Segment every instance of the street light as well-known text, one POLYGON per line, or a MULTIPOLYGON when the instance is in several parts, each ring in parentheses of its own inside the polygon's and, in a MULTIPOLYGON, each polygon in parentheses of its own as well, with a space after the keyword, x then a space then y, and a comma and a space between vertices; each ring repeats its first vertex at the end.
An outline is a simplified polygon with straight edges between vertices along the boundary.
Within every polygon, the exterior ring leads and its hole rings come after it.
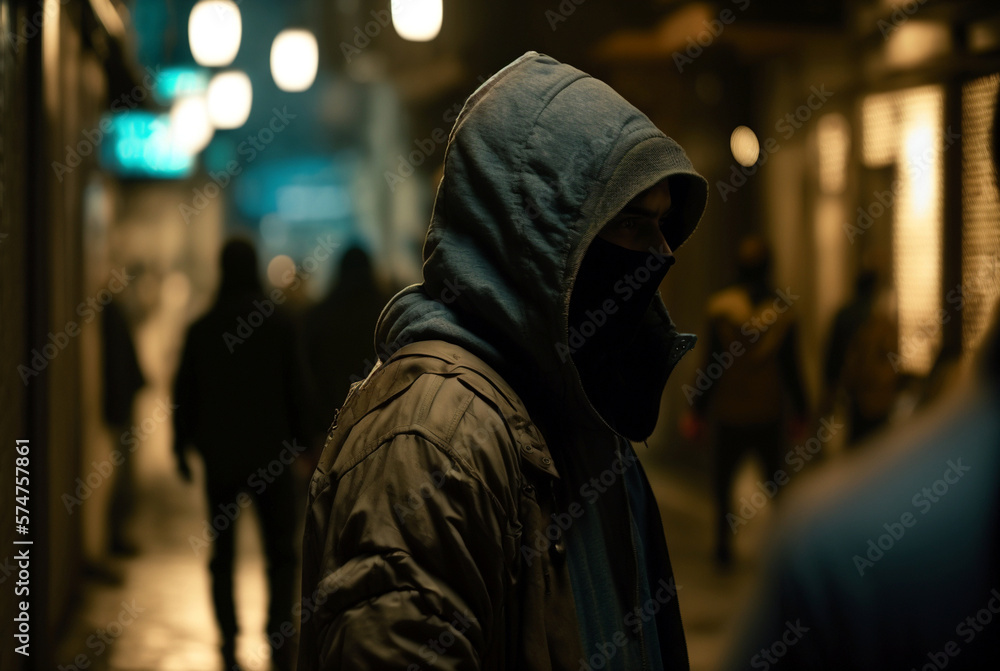
POLYGON ((240 11, 236 4, 230 0, 201 0, 192 9, 189 18, 188 31, 191 53, 198 64, 208 67, 220 67, 229 65, 236 57, 241 41, 242 28, 240 11))
POLYGON ((295 92, 307 90, 315 80, 318 66, 318 47, 316 37, 307 29, 287 29, 280 32, 273 41, 270 54, 270 65, 272 76, 278 87, 285 91, 295 92))
POLYGON ((393 26, 399 36, 406 40, 423 42, 432 40, 437 36, 441 29, 443 14, 442 0, 391 0, 391 13, 393 26))
POLYGON ((208 86, 207 95, 208 114, 213 126, 219 129, 234 129, 243 126, 246 122, 250 114, 252 102, 252 86, 249 78, 243 71, 232 71, 215 74, 208 86))

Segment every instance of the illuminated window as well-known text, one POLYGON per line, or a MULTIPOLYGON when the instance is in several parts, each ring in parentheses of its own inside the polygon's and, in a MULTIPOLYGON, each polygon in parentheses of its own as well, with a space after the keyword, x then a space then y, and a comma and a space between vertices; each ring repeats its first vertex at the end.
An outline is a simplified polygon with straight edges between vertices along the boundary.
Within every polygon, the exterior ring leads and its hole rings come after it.
POLYGON ((862 108, 863 125, 862 130, 862 160, 867 167, 884 167, 892 164, 896 157, 898 117, 894 94, 872 94, 863 99, 862 108))
POLYGON ((824 114, 818 121, 817 130, 817 140, 819 160, 819 182, 821 192, 826 195, 835 195, 843 193, 846 187, 847 163, 850 142, 848 122, 842 114, 836 113, 824 114))
POLYGON ((846 188, 848 155, 850 148, 850 126, 845 116, 837 112, 825 114, 818 119, 816 137, 819 195, 814 204, 815 275, 818 287, 823 289, 817 293, 817 316, 823 322, 832 317, 836 310, 845 300, 845 249, 847 241, 844 234, 844 223, 846 216, 843 194, 846 188))
POLYGON ((899 321, 899 366, 905 373, 924 374, 929 372, 941 343, 942 327, 939 310, 941 305, 943 193, 942 154, 945 149, 943 129, 943 92, 940 86, 926 86, 896 92, 869 96, 863 102, 862 158, 866 165, 876 167, 896 164, 896 179, 893 183, 893 273, 899 321))
POLYGON ((994 173, 991 141, 996 99, 1000 75, 991 75, 970 82, 963 87, 962 103, 963 111, 962 202, 963 214, 962 249, 962 304, 963 349, 968 355, 978 345, 993 317, 1000 279, 1000 204, 994 173))

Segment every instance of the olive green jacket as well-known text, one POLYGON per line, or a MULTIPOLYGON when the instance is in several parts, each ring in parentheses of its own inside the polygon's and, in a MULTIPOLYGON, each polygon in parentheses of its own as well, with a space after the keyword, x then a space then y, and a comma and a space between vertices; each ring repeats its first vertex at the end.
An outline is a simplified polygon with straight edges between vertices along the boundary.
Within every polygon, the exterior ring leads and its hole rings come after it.
MULTIPOLYGON (((316 586, 303 600, 299 669, 383 670, 456 669, 578 670, 584 658, 562 540, 547 540, 553 514, 564 513, 569 504, 561 492, 576 492, 576 483, 561 483, 546 441, 511 388, 486 364, 460 347, 438 340, 406 345, 362 382, 354 385, 332 429, 311 484, 304 542, 303 585, 316 586)), ((677 600, 670 599, 657 615, 665 668, 688 668, 677 600)), ((650 583, 674 584, 659 516, 652 510, 658 533, 649 534, 650 565, 662 567, 650 583)), ((631 566, 630 548, 621 547, 621 566, 631 566)))

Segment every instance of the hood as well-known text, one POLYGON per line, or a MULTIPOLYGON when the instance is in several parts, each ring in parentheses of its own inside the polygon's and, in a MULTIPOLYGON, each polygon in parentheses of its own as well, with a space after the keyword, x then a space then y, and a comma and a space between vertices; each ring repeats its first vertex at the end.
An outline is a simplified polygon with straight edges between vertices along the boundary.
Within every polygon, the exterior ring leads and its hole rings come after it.
MULTIPOLYGON (((572 408, 575 422, 590 420, 606 425, 583 391, 578 371, 567 352, 569 299, 583 256, 600 229, 635 196, 668 177, 673 205, 663 233, 675 252, 693 231, 704 209, 709 185, 693 168, 681 147, 606 84, 547 56, 530 51, 490 78, 468 99, 450 134, 443 173, 423 250, 423 282, 400 291, 384 308, 376 329, 376 347, 382 357, 413 341, 437 339, 461 345, 491 365, 518 391, 533 414, 554 398, 561 409, 572 408)), ((678 335, 657 293, 643 322, 657 335, 647 362, 658 366, 657 412, 665 380, 676 361, 694 344, 694 337, 678 335)))
POLYGON ((254 246, 248 241, 241 238, 235 238, 228 241, 223 248, 220 258, 221 274, 218 296, 222 299, 249 294, 261 294, 262 290, 258 274, 258 263, 257 256, 254 246))

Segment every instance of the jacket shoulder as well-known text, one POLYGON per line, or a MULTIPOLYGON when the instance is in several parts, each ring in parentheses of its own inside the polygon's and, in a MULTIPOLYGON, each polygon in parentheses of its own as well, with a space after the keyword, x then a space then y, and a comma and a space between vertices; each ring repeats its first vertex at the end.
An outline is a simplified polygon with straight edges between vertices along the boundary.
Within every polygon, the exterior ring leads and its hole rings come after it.
POLYGON ((406 348, 373 371, 367 379, 353 387, 329 436, 312 486, 331 486, 355 468, 365 468, 365 462, 400 434, 420 435, 423 443, 442 453, 486 488, 495 502, 508 512, 513 510, 513 492, 520 480, 519 447, 528 442, 536 442, 541 436, 525 428, 531 425, 523 406, 500 376, 454 345, 442 351, 427 346, 414 349, 406 348))

